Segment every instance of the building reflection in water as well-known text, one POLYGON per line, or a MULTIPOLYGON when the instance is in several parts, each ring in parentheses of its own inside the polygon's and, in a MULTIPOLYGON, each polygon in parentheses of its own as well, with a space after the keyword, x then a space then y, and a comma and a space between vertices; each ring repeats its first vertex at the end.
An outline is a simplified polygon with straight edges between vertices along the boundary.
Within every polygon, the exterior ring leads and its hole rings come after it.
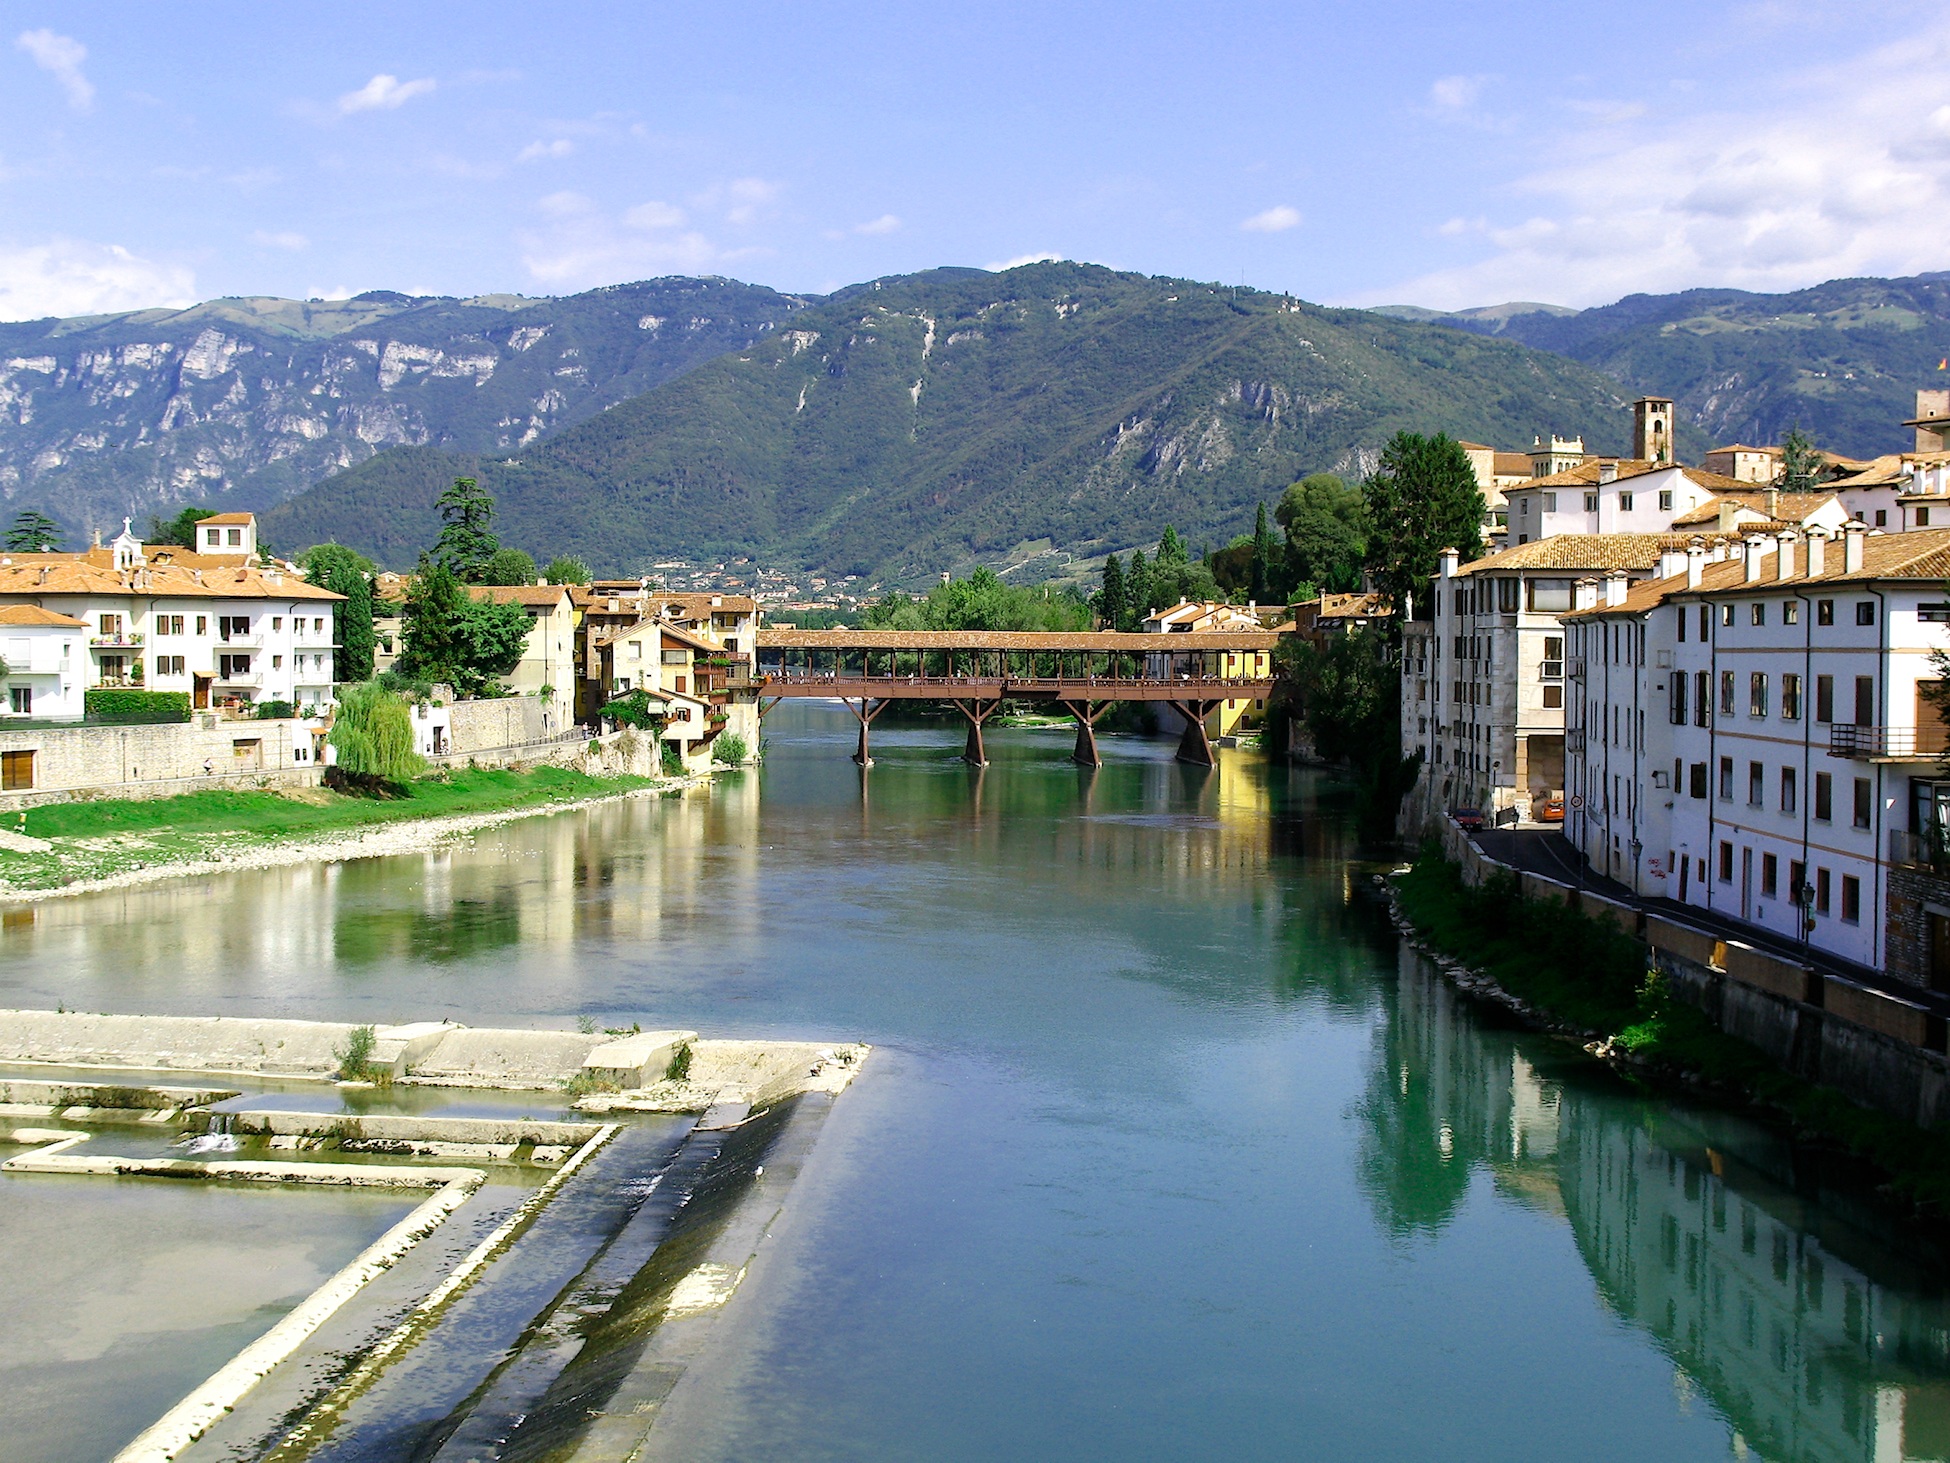
POLYGON ((1427 963, 1403 948, 1397 998, 1377 1034, 1377 1058, 1359 1111, 1366 1128, 1360 1178, 1382 1225, 1402 1237, 1433 1234, 1448 1224, 1475 1176, 1487 1174, 1505 1196, 1563 1216, 1607 1306, 1651 1335, 1672 1360, 1682 1402, 1704 1401, 1728 1421, 1733 1452, 1781 1463, 1903 1463, 1950 1458, 1950 1314, 1939 1273, 1895 1270, 1886 1250, 1833 1211, 1798 1196, 1793 1155, 1777 1140, 1731 1115, 1678 1114, 1551 1043, 1487 1028, 1427 963))

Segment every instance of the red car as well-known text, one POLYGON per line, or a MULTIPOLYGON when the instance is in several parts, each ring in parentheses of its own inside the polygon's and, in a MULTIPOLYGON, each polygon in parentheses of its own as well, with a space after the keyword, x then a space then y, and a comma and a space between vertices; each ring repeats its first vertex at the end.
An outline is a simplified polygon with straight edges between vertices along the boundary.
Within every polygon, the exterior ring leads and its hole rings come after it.
POLYGON ((1538 821, 1548 823, 1562 823, 1565 818, 1565 805, 1562 796, 1554 796, 1543 800, 1539 806, 1538 821))
POLYGON ((1480 809, 1466 808, 1453 811, 1451 817, 1458 827, 1466 831, 1480 831, 1484 826, 1484 818, 1480 809))

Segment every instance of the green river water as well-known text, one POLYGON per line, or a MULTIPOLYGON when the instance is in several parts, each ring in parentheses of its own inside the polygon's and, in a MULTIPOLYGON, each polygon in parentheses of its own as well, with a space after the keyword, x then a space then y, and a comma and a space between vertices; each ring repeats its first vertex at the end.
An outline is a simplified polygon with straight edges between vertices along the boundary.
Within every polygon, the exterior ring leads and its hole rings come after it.
MULTIPOLYGON (((658 1456, 690 1460, 1307 1459, 1901 1460, 1950 1458, 1950 1318, 1940 1257, 1853 1177, 1730 1115, 1637 1093, 1567 1046, 1511 1030, 1459 998, 1400 948, 1353 857, 1344 806, 1326 778, 1231 752, 1215 774, 1174 765, 1169 744, 1107 737, 1103 769, 1076 769, 1060 731, 993 732, 983 772, 953 762, 958 730, 875 730, 876 767, 864 775, 847 760, 853 722, 839 708, 799 705, 769 718, 764 769, 725 777, 706 793, 521 822, 429 855, 194 879, 12 911, 0 936, 0 1005, 352 1019, 683 1025, 714 1035, 869 1040, 878 1050, 830 1120, 765 1268, 728 1311, 716 1350, 667 1415, 658 1456)), ((60 1180, 79 1220, 63 1225, 47 1179, 0 1181, 12 1275, 0 1282, 0 1459, 104 1456, 97 1441, 61 1449, 63 1396, 110 1452, 396 1215, 398 1203, 290 1196, 282 1229, 257 1195, 201 1214, 175 1185, 111 1180, 115 1198, 60 1180), (265 1273, 226 1290, 226 1255, 257 1254, 265 1273)))

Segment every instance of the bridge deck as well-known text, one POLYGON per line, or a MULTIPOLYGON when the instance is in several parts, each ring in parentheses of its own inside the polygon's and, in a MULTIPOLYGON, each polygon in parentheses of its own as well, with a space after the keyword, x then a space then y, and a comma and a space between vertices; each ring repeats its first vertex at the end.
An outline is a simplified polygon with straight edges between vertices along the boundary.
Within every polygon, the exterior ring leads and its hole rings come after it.
POLYGON ((1271 679, 1194 676, 1163 678, 1098 676, 1068 677, 881 675, 795 671, 789 673, 761 672, 756 685, 764 697, 950 700, 1035 699, 1057 701, 1177 701, 1259 700, 1270 696, 1274 684, 1271 679))
POLYGON ((767 627, 757 633, 758 652, 791 650, 837 652, 995 651, 1026 653, 1160 654, 1271 651, 1282 638, 1274 632, 1231 631, 1178 634, 1098 632, 912 631, 908 630, 807 630, 767 627))

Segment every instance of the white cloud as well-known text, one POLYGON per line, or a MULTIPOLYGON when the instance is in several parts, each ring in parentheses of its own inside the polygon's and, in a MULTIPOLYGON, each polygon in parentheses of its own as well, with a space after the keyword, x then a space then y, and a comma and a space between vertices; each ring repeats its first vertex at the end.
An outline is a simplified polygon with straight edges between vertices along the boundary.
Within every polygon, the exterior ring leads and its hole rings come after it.
POLYGON ((340 115, 368 111, 397 109, 412 98, 435 91, 437 83, 432 77, 405 82, 390 74, 376 74, 364 87, 341 96, 336 103, 340 115))
POLYGON ((549 158, 562 158, 571 155, 574 150, 574 143, 565 138, 557 138, 549 142, 535 141, 523 148, 517 156, 517 162, 525 162, 549 158))
POLYGON ((1520 297, 1590 305, 1635 291, 1664 292, 1703 284, 1777 291, 1851 275, 1912 273, 1945 267, 1942 220, 1950 209, 1950 24, 1940 24, 1885 47, 1823 63, 1748 91, 1742 111, 1676 113, 1673 107, 1639 117, 1620 107, 1562 133, 1554 161, 1502 190, 1522 202, 1479 221, 1452 220, 1434 231, 1480 257, 1372 292, 1370 300, 1403 299, 1452 309, 1520 297))
POLYGON ((95 89, 80 69, 87 56, 87 48, 73 38, 61 35, 50 29, 44 28, 21 33, 17 38, 16 46, 27 53, 38 67, 55 77, 67 94, 69 104, 74 110, 84 112, 92 108, 95 89))
POLYGON ((855 225, 852 230, 855 234, 866 235, 886 235, 898 231, 902 226, 902 220, 895 215, 888 213, 869 221, 855 225))
POLYGON ((1463 110, 1473 105, 1480 96, 1487 77, 1480 75, 1455 75, 1436 80, 1429 89, 1429 101, 1435 107, 1450 110, 1463 110))
POLYGON ((310 242, 307 236, 295 231, 268 231, 259 229, 250 234, 250 241, 260 246, 301 252, 309 247, 310 242))
POLYGON ((185 306, 195 302, 193 274, 186 268, 144 260, 118 245, 104 245, 57 237, 45 243, 13 248, 0 247, 0 321, 105 313, 159 306, 185 306))
POLYGON ((989 271, 1000 272, 1032 264, 1046 262, 1062 262, 1064 255, 1048 251, 1019 255, 1003 261, 992 262, 985 266, 989 271))
POLYGON ((683 209, 657 200, 636 205, 617 218, 610 217, 585 195, 563 190, 537 201, 544 225, 519 235, 523 264, 535 280, 553 288, 579 288, 665 274, 694 274, 710 272, 734 259, 751 256, 756 250, 723 250, 701 231, 685 228, 688 217, 683 209))
POLYGON ((1239 226, 1243 231, 1270 233, 1286 231, 1299 226, 1303 220, 1301 211, 1285 204, 1265 210, 1242 221, 1239 226))
POLYGON ((724 187, 724 195, 729 204, 725 216, 728 223, 741 226, 756 222, 764 206, 774 200, 781 191, 780 185, 755 177, 734 179, 724 187))

